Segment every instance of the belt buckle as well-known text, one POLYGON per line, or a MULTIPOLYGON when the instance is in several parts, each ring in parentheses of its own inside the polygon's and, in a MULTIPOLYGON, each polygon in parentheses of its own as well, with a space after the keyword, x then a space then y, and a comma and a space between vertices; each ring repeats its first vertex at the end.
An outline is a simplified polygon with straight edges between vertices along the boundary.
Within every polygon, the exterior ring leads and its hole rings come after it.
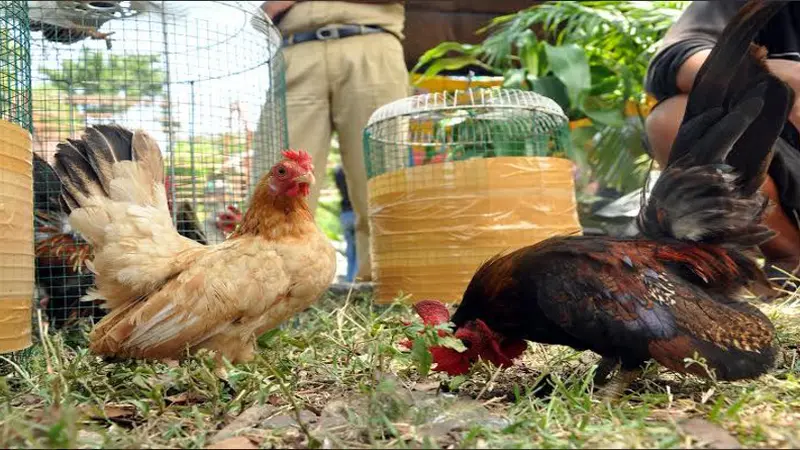
POLYGON ((323 41, 333 39, 337 39, 340 37, 338 28, 334 26, 325 26, 315 30, 315 37, 319 40, 323 41))

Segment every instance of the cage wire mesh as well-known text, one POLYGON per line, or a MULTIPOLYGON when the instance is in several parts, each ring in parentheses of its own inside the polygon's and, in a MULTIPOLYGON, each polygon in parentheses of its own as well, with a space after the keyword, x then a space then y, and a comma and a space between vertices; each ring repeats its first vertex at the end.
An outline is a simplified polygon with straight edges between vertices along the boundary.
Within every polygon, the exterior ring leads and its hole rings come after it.
POLYGON ((31 334, 31 296, 33 289, 32 203, 32 187, 30 165, 31 136, 30 69, 28 11, 26 2, 0 0, 0 225, 0 311, 0 354, 4 354, 0 360, 0 376, 10 372, 14 366, 25 362, 30 354, 31 334))
POLYGON ((478 265, 501 251, 530 244, 549 236, 580 231, 575 204, 573 165, 567 157, 571 156, 568 119, 555 101, 532 92, 515 90, 481 88, 417 95, 385 105, 373 114, 364 131, 365 160, 369 181, 371 244, 373 278, 378 284, 378 301, 389 301, 402 293, 418 298, 430 295, 446 301, 457 301, 478 265))
POLYGON ((31 127, 31 109, 30 94, 31 90, 30 47, 30 32, 28 26, 28 10, 26 1, 0 0, 0 119, 15 123, 30 131, 31 127))
POLYGON ((37 204, 36 234, 38 303, 45 311, 51 325, 60 327, 82 317, 103 315, 99 306, 78 301, 94 281, 84 265, 92 250, 69 227, 56 199, 60 187, 50 168, 58 141, 79 137, 88 125, 115 123, 131 129, 143 129, 157 140, 164 156, 168 200, 178 230, 183 235, 203 243, 216 243, 225 239, 244 210, 250 193, 260 177, 277 161, 286 143, 284 64, 280 50, 280 34, 253 2, 31 1, 34 152, 42 159, 36 160, 35 190, 44 196, 37 204))

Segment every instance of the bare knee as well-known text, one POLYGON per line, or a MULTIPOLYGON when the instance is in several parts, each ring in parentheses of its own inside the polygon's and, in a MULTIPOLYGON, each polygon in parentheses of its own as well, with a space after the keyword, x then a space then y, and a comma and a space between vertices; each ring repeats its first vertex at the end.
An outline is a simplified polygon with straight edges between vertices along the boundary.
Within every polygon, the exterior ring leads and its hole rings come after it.
POLYGON ((645 122, 645 130, 654 158, 663 169, 669 157, 671 148, 676 136, 685 112, 688 96, 683 94, 669 98, 658 104, 650 113, 645 122))

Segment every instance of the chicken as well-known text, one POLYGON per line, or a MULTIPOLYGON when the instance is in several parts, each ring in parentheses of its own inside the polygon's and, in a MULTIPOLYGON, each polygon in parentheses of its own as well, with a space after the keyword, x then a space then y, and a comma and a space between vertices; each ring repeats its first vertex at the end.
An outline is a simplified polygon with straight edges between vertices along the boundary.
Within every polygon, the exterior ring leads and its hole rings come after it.
MULTIPOLYGON (((787 2, 749 1, 730 23, 696 78, 671 157, 637 220, 641 234, 634 238, 576 236, 552 238, 489 260, 475 272, 452 319, 456 336, 464 341, 466 352, 439 346, 432 351, 438 369, 453 374, 464 373, 478 357, 506 366, 524 350, 526 341, 569 346, 578 350, 592 350, 603 357, 598 374, 622 367, 606 386, 604 396, 617 399, 651 358, 672 371, 709 377, 712 370, 718 380, 735 380, 759 377, 770 369, 776 357, 774 325, 759 309, 743 300, 744 290, 771 292, 771 287, 755 259, 756 246, 775 234, 760 222, 769 201, 757 191, 765 179, 774 145, 793 103, 793 90, 766 71, 763 64, 764 50, 751 44, 756 31, 787 2)), ((432 324, 450 321, 448 310, 436 302, 426 302, 416 310, 432 324)))
POLYGON ((64 185, 61 199, 69 213, 69 223, 94 247, 94 258, 86 264, 95 275, 96 286, 88 291, 86 298, 101 300, 110 311, 90 332, 90 351, 106 357, 175 360, 201 349, 211 350, 221 364, 223 357, 233 363, 250 361, 254 356, 256 337, 313 304, 332 282, 335 271, 335 250, 316 224, 305 200, 314 181, 311 158, 305 151, 290 151, 259 181, 239 229, 224 243, 205 246, 179 235, 171 221, 165 193, 161 152, 153 139, 142 131, 132 132, 118 126, 97 126, 87 128, 82 139, 59 144, 55 168, 64 185))
POLYGON ((209 244, 202 230, 197 216, 191 203, 187 201, 182 201, 180 204, 176 213, 176 227, 179 234, 204 245, 209 244))
MULTIPOLYGON (((63 210, 59 200, 62 184, 52 167, 35 152, 33 156, 34 180, 35 237, 36 273, 37 285, 42 292, 40 307, 44 308, 51 325, 58 328, 80 317, 89 317, 100 318, 105 313, 96 304, 79 302, 93 282, 93 276, 86 268, 86 262, 92 255, 91 247, 69 226, 67 214, 63 210)), ((177 213, 177 226, 179 234, 203 244, 207 243, 196 216, 188 202, 182 202, 177 213)))
POLYGON ((235 232, 236 229, 241 222, 243 216, 240 210, 236 207, 232 205, 228 205, 226 210, 219 213, 216 218, 216 227, 224 234, 226 238, 235 232))
POLYGON ((99 32, 98 29, 107 22, 113 19, 130 17, 142 13, 150 13, 161 12, 163 2, 157 1, 90 1, 86 0, 74 1, 52 1, 28 0, 31 31, 41 31, 47 41, 70 44, 89 38, 106 41, 107 48, 111 49, 110 33, 99 32))
POLYGON ((33 156, 35 243, 35 268, 36 282, 40 292, 39 304, 45 311, 51 325, 58 328, 79 316, 102 315, 101 311, 88 304, 79 308, 79 300, 93 281, 93 277, 85 268, 85 262, 91 254, 89 246, 81 239, 73 233, 67 221, 67 216, 62 212, 59 200, 61 189, 61 183, 50 165, 35 152, 33 156))

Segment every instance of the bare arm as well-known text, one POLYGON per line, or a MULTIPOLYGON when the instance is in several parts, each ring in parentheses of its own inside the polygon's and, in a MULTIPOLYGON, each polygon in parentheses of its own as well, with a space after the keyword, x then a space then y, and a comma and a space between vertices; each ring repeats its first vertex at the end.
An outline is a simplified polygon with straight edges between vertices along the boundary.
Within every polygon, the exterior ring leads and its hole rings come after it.
POLYGON ((725 26, 746 1, 740 0, 729 0, 720 2, 698 1, 692 2, 671 27, 664 37, 656 54, 649 64, 645 89, 659 100, 686 93, 690 90, 697 72, 715 44, 725 26))
POLYGON ((297 1, 285 0, 273 0, 269 1, 262 2, 261 8, 267 15, 269 18, 274 20, 278 15, 286 10, 293 5, 297 1))
POLYGON ((687 58, 678 71, 676 77, 676 84, 680 93, 689 93, 692 87, 697 74, 699 70, 712 50, 708 49, 706 50, 701 50, 687 58))
POLYGON ((795 102, 789 116, 789 121, 800 131, 800 62, 791 60, 779 59, 767 59, 766 64, 772 74, 779 78, 791 87, 795 93, 795 102))

